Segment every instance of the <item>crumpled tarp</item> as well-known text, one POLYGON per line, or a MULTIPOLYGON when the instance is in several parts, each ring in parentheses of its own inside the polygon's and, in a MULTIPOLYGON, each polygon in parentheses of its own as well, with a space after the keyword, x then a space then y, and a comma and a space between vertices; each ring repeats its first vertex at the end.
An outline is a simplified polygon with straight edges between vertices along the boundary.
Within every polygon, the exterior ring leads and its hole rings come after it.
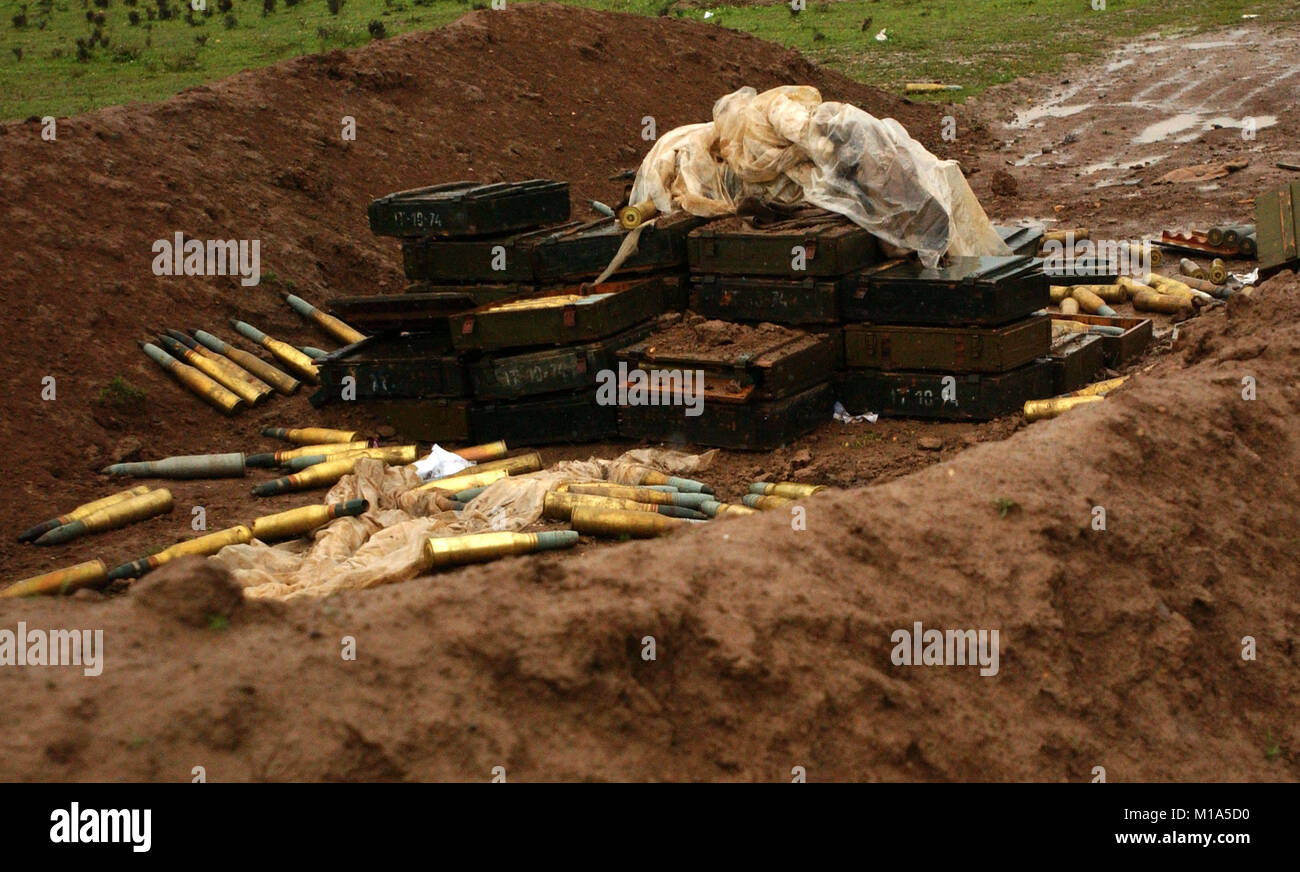
POLYGON ((543 471, 500 479, 489 486, 457 514, 443 491, 414 491, 422 482, 414 466, 388 466, 378 460, 363 459, 330 490, 322 502, 330 503, 366 498, 371 506, 362 516, 337 518, 308 537, 272 546, 259 542, 228 546, 210 559, 229 571, 248 597, 286 600, 306 596, 317 597, 411 579, 420 573, 423 544, 429 538, 498 530, 521 531, 541 519, 544 495, 565 482, 605 480, 623 484, 639 484, 645 476, 643 466, 686 477, 709 466, 717 451, 694 455, 669 450, 636 449, 611 460, 562 461, 543 471))
POLYGON ((845 216, 893 247, 916 252, 923 263, 933 268, 942 255, 1010 255, 955 162, 936 158, 893 119, 879 119, 848 103, 823 102, 819 92, 811 86, 783 86, 762 93, 746 86, 719 99, 713 106, 713 121, 677 127, 660 137, 642 162, 629 197, 632 204, 651 200, 664 215, 681 210, 704 218, 735 214, 737 203, 751 197, 786 207, 806 202, 845 216))

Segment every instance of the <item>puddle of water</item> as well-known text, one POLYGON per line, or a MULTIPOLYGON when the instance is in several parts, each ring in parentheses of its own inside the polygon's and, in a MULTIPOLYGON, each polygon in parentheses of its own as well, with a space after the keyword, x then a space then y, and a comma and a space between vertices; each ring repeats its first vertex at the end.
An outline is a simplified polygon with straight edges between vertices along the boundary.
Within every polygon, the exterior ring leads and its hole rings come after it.
MULTIPOLYGON (((1243 127, 1244 119, 1219 116, 1206 119, 1200 113, 1187 112, 1178 114, 1159 122, 1149 125, 1136 137, 1131 140, 1133 144, 1150 144, 1164 141, 1172 137, 1176 137, 1174 141, 1181 143, 1194 141, 1204 132, 1215 126, 1238 129, 1243 127)), ((1276 125, 1277 117, 1270 115, 1252 116, 1256 130, 1276 125)))
POLYGON ((1035 122, 1045 118, 1063 118, 1072 116, 1092 107, 1091 103, 1084 104, 1060 105, 1047 105, 1034 107, 1017 113, 1016 119, 1009 126, 1015 128, 1026 128, 1035 122))
POLYGON ((1103 161, 1086 166, 1079 171, 1083 175, 1090 175, 1098 172, 1112 170, 1128 170, 1147 167, 1163 160, 1169 155, 1165 154, 1160 154, 1117 163, 1112 160, 1103 161))
POLYGON ((1021 167, 1028 165, 1033 160, 1044 155, 1043 151, 1035 151, 1020 158, 1014 161, 1014 166, 1021 167))

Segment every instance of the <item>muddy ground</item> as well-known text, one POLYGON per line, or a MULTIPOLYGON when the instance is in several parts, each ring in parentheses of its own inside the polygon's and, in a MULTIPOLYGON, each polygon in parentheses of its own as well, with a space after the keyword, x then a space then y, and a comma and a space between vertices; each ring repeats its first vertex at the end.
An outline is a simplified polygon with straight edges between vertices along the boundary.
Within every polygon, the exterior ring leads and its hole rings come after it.
MULTIPOLYGON (((1107 401, 1042 424, 831 423, 773 454, 723 453, 706 478, 733 497, 752 479, 796 478, 843 486, 808 503, 808 529, 793 531, 788 515, 731 520, 653 542, 584 548, 568 559, 514 559, 319 602, 242 604, 220 577, 187 562, 159 571, 124 596, 0 603, 0 625, 104 627, 109 661, 98 679, 59 669, 0 669, 0 778, 186 780, 197 763, 221 779, 486 779, 499 764, 515 779, 787 779, 796 764, 821 779, 1089 779, 1100 764, 1111 779, 1294 779, 1299 775, 1295 579, 1300 482, 1296 480, 1300 283, 1289 275, 1184 324, 1134 370, 1138 377, 1107 401), (1000 628, 1001 672, 893 667, 889 635, 920 620, 927 626, 1000 628), (343 635, 358 639, 357 661, 338 657, 343 635), (1245 635, 1258 640, 1258 660, 1239 656, 1245 635), (641 659, 645 636, 656 637, 657 660, 641 659), (1257 400, 1241 398, 1245 375, 1259 384, 1257 400)), ((13 408, 0 425, 12 490, 0 510, 0 555, 15 578, 98 555, 115 564, 188 533, 189 505, 207 506, 210 527, 242 522, 265 509, 240 482, 176 482, 174 515, 46 553, 12 543, 10 534, 111 487, 92 472, 118 456, 265 449, 264 424, 378 425, 357 408, 313 412, 301 395, 224 422, 175 388, 133 348, 145 327, 217 325, 236 315, 301 344, 326 344, 278 302, 277 281, 247 290, 230 281, 158 279, 149 272, 149 243, 178 229, 200 238, 261 236, 266 270, 309 298, 401 288, 397 247, 365 230, 364 203, 387 191, 461 176, 570 178, 578 211, 587 197, 618 199, 608 174, 638 162, 640 116, 654 114, 661 129, 706 117, 714 97, 739 85, 806 82, 900 121, 938 154, 959 158, 994 219, 1040 218, 1127 237, 1250 217, 1249 197, 1286 176, 1272 164, 1295 157, 1297 79, 1268 71, 1292 58, 1300 30, 1246 30, 1194 42, 1135 42, 1102 66, 1000 88, 965 109, 910 104, 816 68, 785 50, 697 23, 540 7, 471 16, 443 33, 416 34, 235 77, 155 106, 114 109, 66 121, 53 160, 35 125, 7 124, 0 206, 19 245, 0 277, 7 305, 0 353, 13 408), (1241 116, 1279 119, 1245 141, 1238 130, 1212 128, 1185 142, 1133 142, 1163 118, 1241 116), (673 80, 646 84, 616 73, 622 52, 667 43, 679 54, 673 80), (1169 168, 1246 155, 1251 165, 1211 186, 1154 184, 1169 168), (119 373, 148 392, 127 409, 96 401, 98 390, 119 373), (340 145, 333 126, 346 113, 375 133, 340 145), (1241 67, 1220 94, 1204 86, 1228 61, 1241 67), (940 117, 952 111, 963 135, 943 142, 940 117), (45 374, 58 376, 59 400, 39 401, 45 374), (593 91, 571 89, 574 68, 593 91)), ((620 443, 545 448, 545 460, 620 453, 620 443)))

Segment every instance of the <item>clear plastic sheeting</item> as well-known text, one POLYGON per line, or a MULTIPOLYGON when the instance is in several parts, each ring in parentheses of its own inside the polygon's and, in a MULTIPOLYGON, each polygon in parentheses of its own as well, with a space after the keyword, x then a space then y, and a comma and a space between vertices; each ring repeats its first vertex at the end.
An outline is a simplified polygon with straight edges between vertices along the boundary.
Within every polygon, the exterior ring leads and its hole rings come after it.
POLYGON ((415 491, 422 481, 414 466, 388 466, 377 460, 363 459, 327 493, 323 501, 329 503, 365 498, 371 508, 361 516, 338 518, 306 538, 271 546, 259 541, 225 548, 211 559, 230 572, 248 597, 285 600, 303 597, 317 597, 407 580, 422 573, 423 543, 429 538, 498 530, 521 531, 540 521, 545 494, 565 482, 601 481, 638 485, 645 476, 644 467, 687 477, 708 467, 716 454, 715 450, 699 455, 639 448, 612 460, 562 461, 543 471, 500 479, 487 487, 460 512, 454 512, 449 495, 436 489, 415 491))
POLYGON ((650 200, 665 215, 680 210, 706 218, 736 213, 738 202, 751 197, 784 206, 808 203, 845 216, 894 248, 916 252, 923 263, 934 267, 943 255, 1010 255, 955 162, 940 160, 918 142, 894 119, 879 119, 850 104, 822 101, 819 91, 809 86, 783 86, 760 93, 748 86, 718 99, 713 108, 713 121, 676 128, 660 138, 643 160, 629 197, 632 203, 650 200))

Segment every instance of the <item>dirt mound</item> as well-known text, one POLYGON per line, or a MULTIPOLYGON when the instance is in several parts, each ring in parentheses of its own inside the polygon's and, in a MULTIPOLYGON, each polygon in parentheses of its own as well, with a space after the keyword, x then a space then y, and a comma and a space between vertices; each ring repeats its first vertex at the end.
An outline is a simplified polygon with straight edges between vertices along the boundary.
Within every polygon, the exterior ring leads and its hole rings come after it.
POLYGON ((222 569, 210 564, 203 558, 191 556, 170 562, 133 585, 132 592, 135 602, 158 616, 196 627, 205 627, 227 624, 246 607, 256 607, 261 604, 246 604, 240 586, 222 569))
POLYGON ((136 595, 100 602, 34 600, 0 603, 0 624, 105 628, 104 674, 88 683, 76 669, 0 669, 0 692, 20 729, 0 732, 0 778, 185 780, 196 763, 214 779, 488 779, 497 765, 512 779, 787 779, 798 765, 813 779, 1090 779, 1100 765, 1110 781, 1297 779, 1300 729, 1292 714, 1300 686, 1294 589, 1300 524, 1300 393, 1293 380, 1300 353, 1300 281, 1289 273, 1180 329, 1174 351, 1105 400, 883 486, 826 493, 808 502, 806 530, 784 512, 727 520, 658 540, 589 550, 580 560, 545 562, 517 558, 321 602, 287 603, 283 619, 182 631, 169 616, 134 607, 136 595), (892 635, 919 622, 926 628, 999 630, 998 674, 983 678, 976 667, 894 666, 892 635))
MULTIPOLYGON (((879 115, 894 116, 942 155, 979 146, 978 134, 954 144, 940 140, 939 108, 908 103, 815 66, 788 49, 699 21, 600 13, 566 7, 521 5, 502 12, 478 11, 443 29, 375 42, 359 50, 304 57, 184 92, 161 104, 117 107, 59 122, 56 142, 43 142, 36 122, 0 124, 0 218, 6 230, 6 261, 0 280, 6 316, 0 326, 0 376, 7 400, 0 427, 11 491, 0 509, 0 530, 15 531, 99 495, 107 486, 93 473, 127 448, 146 456, 263 448, 258 432, 266 424, 372 427, 365 409, 342 403, 317 413, 303 396, 281 398, 226 422, 176 385, 140 353, 134 342, 160 329, 204 327, 239 345, 226 319, 236 316, 295 344, 335 346, 281 303, 280 291, 294 291, 319 304, 332 295, 401 290, 404 286, 397 243, 370 235, 364 212, 370 199, 393 190, 464 178, 499 180, 545 176, 571 181, 575 215, 589 216, 586 197, 616 203, 624 185, 608 177, 638 164, 649 143, 642 139, 643 118, 653 117, 657 131, 708 118, 714 99, 742 85, 814 84, 829 99, 849 100, 879 115), (155 277, 153 243, 179 232, 196 239, 260 240, 262 285, 244 288, 237 277, 155 277), (356 119, 356 141, 342 140, 344 116, 356 119), (653 71, 632 70, 631 58, 656 60, 653 71), (55 378, 56 400, 41 399, 46 377, 55 378), (117 375, 146 395, 108 387, 117 375)), ((242 523, 260 511, 243 483, 180 484, 177 505, 204 504, 213 523, 242 523)), ((180 513, 113 535, 107 560, 132 560, 149 547, 191 534, 180 513)), ((68 554, 19 547, 0 535, 0 558, 14 578, 69 563, 68 554)))

